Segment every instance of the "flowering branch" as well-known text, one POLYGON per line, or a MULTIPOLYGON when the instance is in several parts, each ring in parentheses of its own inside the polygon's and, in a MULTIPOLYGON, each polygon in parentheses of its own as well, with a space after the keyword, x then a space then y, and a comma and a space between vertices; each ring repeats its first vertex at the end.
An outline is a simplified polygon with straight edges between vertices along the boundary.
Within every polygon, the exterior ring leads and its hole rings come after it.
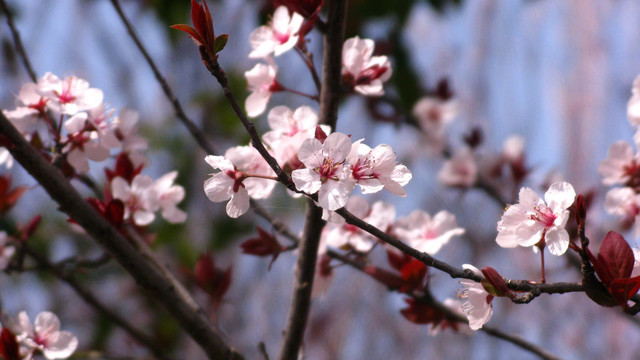
POLYGON ((30 145, 5 116, 0 114, 0 132, 12 143, 8 148, 12 155, 43 187, 51 197, 60 205, 60 209, 81 226, 117 260, 136 280, 139 285, 162 304, 201 347, 211 359, 240 359, 243 358, 226 344, 214 328, 204 312, 179 282, 169 280, 158 268, 156 264, 152 264, 133 247, 129 240, 125 238, 87 202, 77 192, 64 177, 60 171, 47 161, 30 145))
POLYGON ((10 10, 5 0, 0 0, 0 5, 5 13, 8 25, 11 31, 14 42, 15 48, 19 55, 28 74, 30 78, 33 82, 37 82, 37 77, 35 72, 27 55, 22 42, 19 32, 15 26, 13 19, 13 15, 10 10))

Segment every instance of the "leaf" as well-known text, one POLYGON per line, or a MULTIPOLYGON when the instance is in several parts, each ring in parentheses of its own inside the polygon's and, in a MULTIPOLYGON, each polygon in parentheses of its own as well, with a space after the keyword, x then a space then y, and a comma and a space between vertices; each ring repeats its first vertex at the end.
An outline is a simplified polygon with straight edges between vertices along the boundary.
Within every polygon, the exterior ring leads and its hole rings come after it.
POLYGON ((426 303, 413 298, 406 298, 405 301, 409 306, 406 308, 400 310, 401 314, 409 321, 416 324, 433 324, 434 326, 445 319, 442 313, 432 306, 426 303))
POLYGON ((609 231, 606 235, 600 247, 598 258, 601 260, 604 259, 614 277, 613 279, 629 278, 632 272, 635 259, 632 251, 626 240, 621 235, 614 231, 609 231))
POLYGON ((392 289, 395 290, 402 288, 406 284, 404 280, 399 276, 383 269, 373 266, 365 266, 362 272, 364 272, 383 284, 392 289))
POLYGON ((620 306, 622 306, 624 310, 628 307, 627 302, 632 296, 640 290, 640 276, 632 278, 615 279, 609 286, 609 290, 612 295, 616 300, 620 306))
POLYGON ((214 45, 214 53, 216 53, 216 54, 222 50, 223 50, 227 43, 229 35, 227 34, 223 34, 215 38, 214 45))

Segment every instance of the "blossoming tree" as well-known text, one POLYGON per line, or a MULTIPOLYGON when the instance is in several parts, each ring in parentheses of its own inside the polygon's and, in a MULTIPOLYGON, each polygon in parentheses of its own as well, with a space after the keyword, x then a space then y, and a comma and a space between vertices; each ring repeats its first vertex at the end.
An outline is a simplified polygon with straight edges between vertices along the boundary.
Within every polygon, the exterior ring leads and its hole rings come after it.
MULTIPOLYGON (((264 24, 250 32, 246 57, 258 63, 243 72, 248 95, 236 91, 223 67, 229 44, 248 41, 215 31, 212 10, 205 1, 190 0, 191 23, 170 26, 187 34, 196 47, 179 53, 180 62, 203 63, 199 76, 209 75, 221 89, 232 119, 243 126, 244 142, 234 141, 222 152, 228 134, 211 134, 191 120, 116 0, 110 2, 172 105, 176 118, 189 130, 189 140, 200 148, 189 150, 189 165, 203 170, 195 188, 176 169, 154 177, 152 143, 139 131, 140 119, 135 110, 110 106, 109 95, 76 75, 35 74, 6 1, 0 0, 13 36, 15 48, 31 79, 15 90, 15 106, 4 108, 0 117, 0 212, 5 228, 0 233, 0 268, 9 278, 37 270, 66 282, 111 327, 115 326, 136 344, 128 346, 157 359, 191 358, 234 359, 276 356, 281 359, 315 358, 323 334, 312 312, 326 300, 343 301, 348 296, 330 290, 338 278, 354 285, 367 280, 407 304, 393 310, 399 322, 429 326, 431 336, 443 332, 467 338, 479 330, 541 358, 558 358, 545 345, 492 326, 492 317, 508 306, 535 307, 542 297, 578 296, 632 321, 640 309, 640 252, 619 233, 633 227, 633 236, 640 234, 640 157, 626 141, 615 142, 597 168, 608 190, 602 202, 563 179, 536 183, 524 151, 525 139, 511 135, 497 154, 483 149, 483 131, 473 127, 456 142, 449 128, 460 107, 449 81, 442 79, 407 108, 400 97, 402 83, 394 81, 394 61, 374 40, 356 35, 347 37, 348 0, 275 1, 264 24), (262 338, 240 339, 243 328, 224 314, 229 313, 251 323, 270 322, 255 311, 257 295, 248 285, 242 299, 228 297, 234 283, 231 264, 211 246, 189 247, 191 263, 163 247, 163 242, 189 243, 189 231, 174 235, 157 223, 180 225, 202 216, 195 207, 183 204, 188 197, 207 199, 205 216, 226 218, 215 223, 220 237, 231 228, 251 215, 259 226, 236 247, 247 255, 272 258, 268 264, 260 262, 262 276, 289 256, 287 278, 294 286, 268 289, 289 307, 275 330, 277 342, 262 338), (393 205, 399 199, 413 197, 414 186, 436 182, 463 197, 474 190, 505 209, 491 221, 489 242, 454 213, 452 204, 427 209, 393 205), (44 245, 55 241, 55 233, 45 235, 52 220, 45 213, 22 219, 7 216, 36 187, 44 189, 64 215, 64 231, 87 251, 58 262, 50 259, 44 245), (342 125, 352 120, 339 111, 344 99, 365 99, 371 116, 419 134, 419 145, 376 143, 381 134, 359 134, 342 125), (131 297, 144 304, 147 324, 159 318, 171 322, 145 326, 101 297, 81 275, 104 272, 135 280, 136 285, 117 293, 118 299, 131 297), (490 257, 475 256, 470 263, 449 261, 445 251, 466 242, 507 253, 537 270, 519 273, 499 272, 490 257), (562 278, 556 268, 545 272, 545 252, 565 260, 573 275, 562 278), (288 57, 309 76, 309 90, 285 77, 293 62, 281 63, 288 57), (410 169, 424 161, 439 161, 438 176, 423 179, 410 169), (621 219, 623 226, 614 228, 591 218, 597 207, 621 219), (10 172, 21 165, 37 184, 12 186, 10 172), (603 234, 597 251, 586 233, 597 227, 603 234), (306 214, 283 217, 277 203, 306 214), (400 155, 393 149, 397 144, 420 156, 400 155), (540 256, 539 267, 530 253, 518 247, 530 248, 540 256), (352 269, 355 277, 346 277, 342 267, 352 269)), ((45 309, 31 322, 26 311, 13 313, 1 307, 0 357, 5 360, 94 356, 110 359, 110 328, 95 339, 63 328, 57 315, 45 309)), ((640 126, 640 76, 633 85, 627 109, 630 124, 640 126)))

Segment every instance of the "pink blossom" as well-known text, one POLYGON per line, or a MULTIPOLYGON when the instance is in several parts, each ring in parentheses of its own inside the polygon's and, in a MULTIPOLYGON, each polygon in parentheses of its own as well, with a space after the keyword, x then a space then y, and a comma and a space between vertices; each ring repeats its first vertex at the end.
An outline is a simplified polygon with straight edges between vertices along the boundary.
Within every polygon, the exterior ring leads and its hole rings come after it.
POLYGON ((14 160, 9 151, 5 148, 0 148, 0 165, 4 165, 7 169, 11 169, 13 165, 14 160))
POLYGON ((60 331, 60 321, 56 315, 47 311, 38 314, 32 326, 27 313, 23 311, 18 314, 17 322, 13 328, 14 333, 16 333, 18 341, 30 349, 41 351, 45 358, 50 359, 65 359, 72 355, 75 351, 78 345, 78 340, 76 336, 67 331, 60 331))
POLYGON ((406 197, 406 191, 402 188, 412 179, 412 174, 406 166, 397 163, 395 154, 390 146, 383 144, 377 146, 373 149, 363 143, 359 140, 352 144, 351 150, 347 158, 347 162, 351 165, 351 174, 361 188, 363 194, 374 193, 384 189, 395 195, 406 197))
MULTIPOLYGON (((339 216, 330 216, 330 221, 338 218, 342 220, 335 223, 328 223, 322 234, 322 244, 336 248, 342 248, 346 246, 362 253, 369 252, 375 243, 376 238, 357 227, 344 223, 344 219, 339 216)), ((345 208, 362 220, 384 231, 393 223, 395 216, 395 209, 392 205, 382 201, 377 201, 370 206, 369 202, 362 197, 357 196, 353 196, 349 198, 345 208)))
POLYGON ((148 142, 138 134, 137 124, 139 116, 137 112, 126 108, 121 110, 118 115, 114 117, 112 125, 115 134, 121 144, 123 151, 129 154, 129 157, 132 161, 135 168, 143 164, 147 164, 148 160, 145 154, 148 148, 148 142))
POLYGON ((395 224, 394 231, 400 239, 407 241, 411 246, 420 251, 425 252, 431 255, 436 254, 440 249, 444 245, 454 236, 465 234, 465 229, 458 227, 455 215, 443 210, 437 213, 433 218, 427 213, 421 210, 415 210, 407 217, 399 219, 395 224))
POLYGON ((88 111, 88 117, 87 115, 85 126, 92 130, 94 130, 98 133, 100 144, 104 147, 109 149, 122 147, 112 129, 112 124, 109 119, 115 110, 113 109, 107 109, 102 103, 96 107, 88 111))
POLYGON ((275 64, 271 59, 267 58, 268 64, 257 64, 250 70, 244 73, 251 93, 247 98, 245 102, 245 108, 248 116, 255 117, 263 113, 270 98, 272 93, 279 90, 279 85, 276 80, 277 72, 277 68, 275 64))
POLYGON ((100 142, 100 137, 97 131, 87 131, 86 125, 88 114, 84 112, 75 114, 64 123, 65 128, 69 134, 62 152, 67 154, 67 160, 76 171, 80 173, 85 173, 89 171, 89 160, 98 161, 103 161, 110 157, 110 149, 100 142))
POLYGON ((569 215, 568 209, 574 201, 576 194, 572 185, 566 182, 553 183, 542 200, 534 191, 527 187, 523 187, 519 193, 519 203, 508 207, 498 224, 498 234, 496 241, 500 246, 509 248, 518 246, 531 247, 542 241, 549 247, 549 251, 555 255, 561 255, 567 250, 569 243, 569 236, 565 228, 569 215))
POLYGON ((299 36, 298 32, 304 20, 300 14, 294 12, 290 17, 288 9, 284 6, 280 6, 275 11, 272 19, 269 25, 262 26, 254 30, 251 34, 249 40, 253 50, 249 55, 250 58, 263 58, 269 56, 272 52, 276 57, 291 49, 297 44, 299 36))
POLYGON ((450 159, 446 160, 438 174, 438 178, 444 185, 452 187, 469 187, 475 184, 477 180, 478 169, 474 158, 473 153, 470 149, 465 147, 466 148, 456 151, 450 159))
POLYGON ((89 84, 86 80, 72 76, 67 77, 61 80, 55 75, 51 73, 46 73, 38 82, 39 93, 51 100, 47 103, 48 107, 57 112, 68 115, 73 115, 79 112, 94 108, 101 104, 103 98, 103 94, 101 90, 94 88, 90 88, 89 84))
POLYGON ((328 290, 334 279, 334 273, 333 269, 330 265, 331 258, 325 254, 319 254, 316 264, 315 276, 313 282, 311 297, 314 298, 320 297, 324 298, 328 290))
POLYGON ((615 188, 609 190, 606 195, 604 205, 605 208, 608 213, 622 217, 624 219, 631 219, 635 222, 634 231, 634 237, 640 236, 640 195, 635 192, 634 189, 627 187, 615 188))
POLYGON ((640 172, 640 158, 637 153, 635 156, 630 144, 624 141, 617 141, 610 146, 607 159, 601 161, 598 167, 598 171, 603 177, 603 184, 606 185, 625 184, 640 172))
MULTIPOLYGON (((460 292, 459 297, 467 300, 462 304, 462 309, 468 319, 470 328, 473 330, 478 330, 489 321, 493 313, 492 302, 494 296, 490 295, 485 289, 482 284, 471 280, 461 280, 459 283, 465 287, 460 292)), ((477 275, 483 276, 480 270, 469 264, 463 264, 463 268, 472 271, 477 275)))
POLYGON ((342 71, 343 81, 347 84, 354 87, 354 90, 366 96, 381 96, 384 94, 383 83, 391 77, 392 72, 391 65, 386 56, 372 56, 375 44, 373 40, 369 39, 361 39, 357 36, 346 40, 343 46, 342 71))
POLYGON ((233 218, 238 217, 246 212, 250 206, 249 198, 261 199, 270 196, 276 181, 263 177, 274 177, 274 172, 254 148, 249 146, 240 146, 229 149, 224 156, 216 156, 210 155, 205 157, 205 161, 216 170, 220 170, 204 182, 204 190, 208 198, 214 202, 221 202, 229 200, 226 207, 227 214, 233 218))
POLYGON ((139 226, 144 226, 150 224, 155 218, 154 212, 158 209, 157 196, 153 188, 154 183, 150 176, 139 174, 132 180, 131 184, 121 177, 116 177, 111 180, 111 191, 114 199, 120 199, 125 205, 125 209, 124 220, 132 219, 135 224, 139 226))
POLYGON ((518 163, 522 161, 524 156, 525 140, 522 136, 518 135, 511 135, 504 141, 502 150, 502 154, 503 158, 512 163, 518 163))
POLYGON ((155 181, 153 185, 153 194, 157 197, 156 202, 158 206, 162 211, 162 215, 164 219, 171 223, 181 223, 186 220, 187 214, 183 211, 177 208, 177 204, 183 200, 185 196, 185 191, 183 187, 179 185, 175 185, 174 182, 178 174, 178 171, 172 171, 162 176, 155 181))
POLYGON ((9 264, 11 258, 15 252, 15 247, 7 244, 8 240, 7 232, 3 231, 0 231, 0 271, 6 269, 9 264))
POLYGON ((634 81, 632 91, 632 95, 628 103, 628 109, 627 107, 628 116, 630 123, 635 126, 640 126, 640 75, 634 81))
POLYGON ((49 99, 41 95, 38 91, 38 85, 34 83, 26 83, 21 88, 16 100, 18 107, 14 110, 9 111, 3 110, 4 114, 23 135, 27 135, 36 130, 40 122, 42 112, 45 111, 49 99))
POLYGON ((355 186, 355 180, 350 176, 350 170, 345 165, 346 157, 351 149, 351 142, 349 136, 338 132, 328 135, 323 144, 316 138, 306 139, 298 151, 298 158, 307 168, 294 170, 291 175, 297 189, 310 194, 318 193, 318 203, 320 207, 333 211, 345 206, 349 196, 355 186))

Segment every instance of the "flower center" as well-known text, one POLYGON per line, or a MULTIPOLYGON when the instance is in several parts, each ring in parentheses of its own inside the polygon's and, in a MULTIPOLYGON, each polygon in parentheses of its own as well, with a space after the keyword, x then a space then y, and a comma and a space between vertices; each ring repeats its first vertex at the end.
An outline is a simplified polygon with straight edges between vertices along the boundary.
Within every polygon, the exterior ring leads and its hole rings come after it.
POLYGON ((552 227, 557 217, 551 210, 551 209, 544 205, 534 207, 534 213, 530 215, 530 219, 534 220, 542 224, 546 227, 552 227))

